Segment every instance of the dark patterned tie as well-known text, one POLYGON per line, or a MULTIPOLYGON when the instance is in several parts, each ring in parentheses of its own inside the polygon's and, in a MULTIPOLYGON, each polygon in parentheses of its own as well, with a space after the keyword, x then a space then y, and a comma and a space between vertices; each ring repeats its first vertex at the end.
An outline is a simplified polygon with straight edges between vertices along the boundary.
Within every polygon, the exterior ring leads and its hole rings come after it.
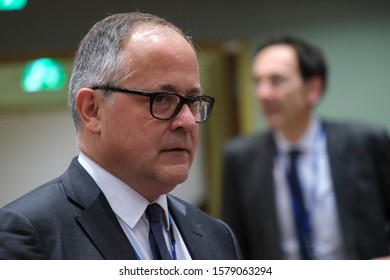
POLYGON ((297 235, 298 238, 301 256, 302 259, 313 259, 312 245, 312 241, 311 224, 309 215, 307 210, 305 206, 304 199, 301 188, 301 184, 299 178, 297 170, 297 161, 300 151, 294 149, 289 152, 290 167, 287 171, 287 179, 290 190, 291 198, 293 209, 297 235))
POLYGON ((172 257, 167 247, 165 239, 163 234, 161 221, 160 216, 161 218, 161 207, 156 203, 148 205, 148 206, 145 212, 148 218, 149 222, 149 240, 152 252, 155 260, 172 260, 172 257))

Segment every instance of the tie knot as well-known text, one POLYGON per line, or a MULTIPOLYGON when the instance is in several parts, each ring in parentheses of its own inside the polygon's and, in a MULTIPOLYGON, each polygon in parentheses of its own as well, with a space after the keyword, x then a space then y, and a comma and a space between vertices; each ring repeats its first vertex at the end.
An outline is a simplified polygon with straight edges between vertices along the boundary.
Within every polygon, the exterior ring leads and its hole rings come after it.
POLYGON ((291 149, 288 153, 289 156, 291 161, 296 161, 296 160, 301 153, 302 152, 298 149, 296 148, 292 148, 294 149, 291 149))
POLYGON ((148 218, 150 223, 160 223, 161 207, 156 203, 152 203, 154 204, 149 204, 145 212, 148 218))

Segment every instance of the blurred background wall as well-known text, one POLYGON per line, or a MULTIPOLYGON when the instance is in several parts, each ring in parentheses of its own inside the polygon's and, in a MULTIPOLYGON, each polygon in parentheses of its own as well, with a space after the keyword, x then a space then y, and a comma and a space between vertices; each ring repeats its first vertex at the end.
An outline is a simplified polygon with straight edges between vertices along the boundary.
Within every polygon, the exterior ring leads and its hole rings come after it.
POLYGON ((188 181, 178 186, 174 193, 218 217, 220 189, 220 154, 223 143, 228 138, 265 129, 265 125, 251 92, 250 65, 253 51, 260 42, 270 35, 277 33, 290 33, 302 36, 321 48, 328 60, 330 71, 329 84, 326 97, 318 107, 318 113, 326 118, 359 120, 383 126, 390 130, 390 13, 390 0, 329 0, 325 1, 261 0, 181 0, 147 0, 94 0, 55 0, 29 0, 24 10, 0 12, 0 207, 42 183, 62 173, 78 152, 75 141, 73 124, 66 105, 66 86, 59 90, 50 92, 23 93, 20 86, 20 77, 26 62, 42 57, 52 57, 62 62, 69 78, 71 60, 80 40, 95 22, 112 13, 134 11, 153 13, 166 18, 179 26, 192 37, 199 48, 202 84, 207 94, 218 98, 210 121, 201 126, 202 142, 188 181))

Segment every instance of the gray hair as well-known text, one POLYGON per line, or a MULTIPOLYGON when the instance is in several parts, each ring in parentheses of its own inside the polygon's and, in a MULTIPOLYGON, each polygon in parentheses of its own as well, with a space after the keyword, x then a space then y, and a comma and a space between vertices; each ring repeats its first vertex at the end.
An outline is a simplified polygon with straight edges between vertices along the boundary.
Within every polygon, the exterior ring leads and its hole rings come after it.
MULTIPOLYGON (((130 75, 132 71, 129 59, 123 51, 122 46, 131 35, 140 28, 147 29, 162 28, 167 27, 177 32, 185 38, 194 49, 191 38, 187 36, 176 26, 164 19, 154 15, 137 12, 131 13, 122 13, 109 16, 94 25, 82 40, 74 60, 69 86, 68 101, 68 105, 76 128, 76 132, 79 132, 81 124, 75 105, 76 95, 81 88, 87 87, 107 85, 119 85, 125 81, 130 75)), ((107 102, 111 101, 112 92, 103 92, 101 97, 107 102)))

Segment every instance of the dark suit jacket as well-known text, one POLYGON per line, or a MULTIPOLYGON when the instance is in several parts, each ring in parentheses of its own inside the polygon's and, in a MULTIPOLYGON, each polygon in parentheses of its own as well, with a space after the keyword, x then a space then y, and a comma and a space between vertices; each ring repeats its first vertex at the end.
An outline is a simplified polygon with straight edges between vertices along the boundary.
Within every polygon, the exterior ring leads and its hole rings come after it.
MULTIPOLYGON (((6 206, 0 210, 0 259, 136 259, 132 247, 105 197, 91 177, 74 158, 69 168, 62 176, 34 190, 30 193, 6 206)), ((222 222, 214 219, 192 206, 172 196, 168 196, 169 211, 181 234, 190 254, 193 259, 240 259, 240 252, 235 237, 227 225, 222 222)))
MULTIPOLYGON (((331 172, 336 201, 345 249, 348 259, 368 259, 389 254, 390 188, 390 144, 388 134, 383 130, 369 126, 357 124, 338 124, 325 122, 324 127, 327 138, 327 146, 331 172)), ((224 151, 222 219, 230 225, 238 238, 244 259, 283 259, 280 247, 280 234, 278 226, 275 202, 273 170, 276 149, 273 137, 270 131, 266 133, 235 139, 226 144, 224 151)))

